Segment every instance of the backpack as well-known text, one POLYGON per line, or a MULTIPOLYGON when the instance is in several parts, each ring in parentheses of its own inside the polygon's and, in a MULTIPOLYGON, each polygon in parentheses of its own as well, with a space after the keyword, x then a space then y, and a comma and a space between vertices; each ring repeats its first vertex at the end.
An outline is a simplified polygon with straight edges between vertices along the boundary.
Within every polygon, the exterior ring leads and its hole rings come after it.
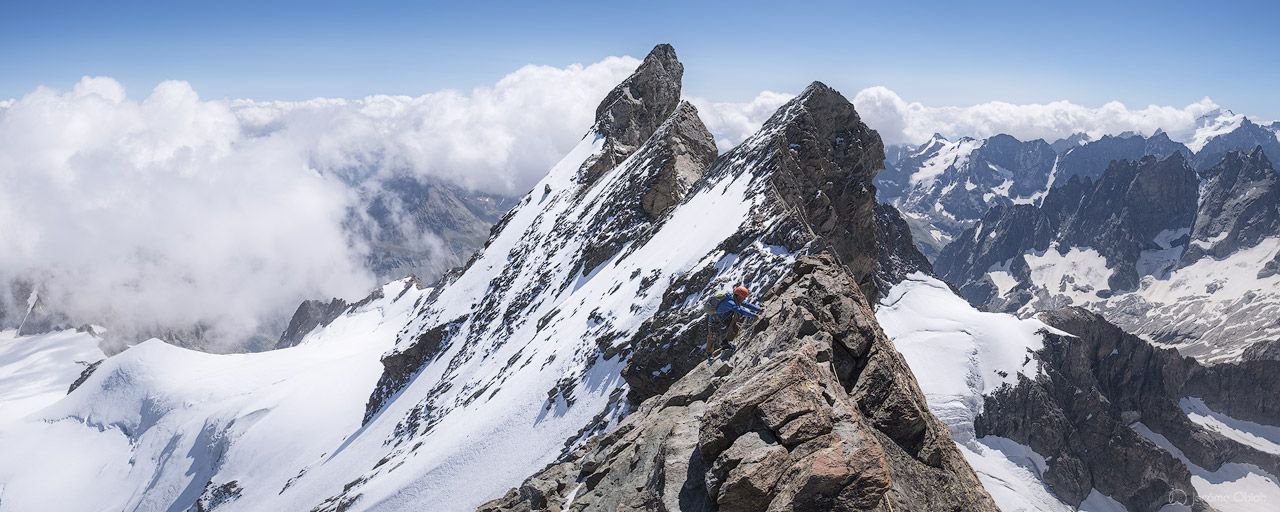
POLYGON ((716 315, 719 307, 723 300, 726 300, 728 294, 722 294, 718 293, 712 295, 705 300, 703 304, 703 312, 710 316, 716 315))

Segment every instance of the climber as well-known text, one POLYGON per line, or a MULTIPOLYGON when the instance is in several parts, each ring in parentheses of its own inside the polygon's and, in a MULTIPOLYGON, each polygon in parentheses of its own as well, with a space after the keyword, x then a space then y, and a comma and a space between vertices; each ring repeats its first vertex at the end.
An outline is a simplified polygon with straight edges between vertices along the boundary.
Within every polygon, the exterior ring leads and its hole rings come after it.
POLYGON ((703 306, 707 317, 707 330, 706 353, 709 360, 716 354, 717 338, 721 349, 734 350, 732 342, 740 332, 740 317, 756 318, 762 310, 760 306, 746 301, 750 291, 744 286, 738 286, 731 292, 710 296, 703 306))

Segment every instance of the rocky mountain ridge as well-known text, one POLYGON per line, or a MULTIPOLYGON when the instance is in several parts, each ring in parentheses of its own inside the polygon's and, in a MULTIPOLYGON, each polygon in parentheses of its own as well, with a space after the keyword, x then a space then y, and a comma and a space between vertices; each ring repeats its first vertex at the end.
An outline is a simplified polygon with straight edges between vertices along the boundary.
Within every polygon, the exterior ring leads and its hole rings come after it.
POLYGON ((930 414, 906 364, 880 330, 854 279, 828 254, 798 257, 789 275, 761 299, 766 309, 742 338, 733 356, 701 363, 662 394, 648 398, 613 431, 594 438, 496 500, 480 507, 481 511, 518 510, 998 510, 952 442, 945 426, 930 414))

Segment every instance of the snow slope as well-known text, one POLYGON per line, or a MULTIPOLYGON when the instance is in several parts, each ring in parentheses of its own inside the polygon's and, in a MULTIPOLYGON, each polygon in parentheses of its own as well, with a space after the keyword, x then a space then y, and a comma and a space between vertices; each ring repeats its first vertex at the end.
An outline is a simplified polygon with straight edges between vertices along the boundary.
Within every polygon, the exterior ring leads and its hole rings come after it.
POLYGON ((389 283, 327 326, 309 333, 298 346, 265 353, 226 355, 196 353, 151 340, 106 360, 80 389, 37 413, 0 429, 0 510, 185 510, 196 504, 218 510, 421 510, 469 510, 515 486, 595 429, 606 428, 626 412, 625 384, 620 375, 627 343, 668 297, 679 297, 674 307, 696 310, 703 295, 740 281, 762 294, 789 267, 796 252, 752 238, 725 244, 749 223, 753 233, 768 234, 785 219, 761 162, 770 157, 786 120, 802 106, 778 113, 779 121, 717 160, 681 203, 655 223, 611 227, 638 204, 626 188, 661 165, 647 144, 592 183, 582 183, 581 164, 603 148, 603 138, 591 132, 498 224, 489 242, 462 271, 448 275, 432 290, 408 279, 389 283), (385 379, 383 357, 413 350, 432 332, 440 336, 437 350, 382 402, 370 401, 385 379), (629 235, 601 261, 593 262, 601 237, 629 235), (683 278, 692 273, 710 277, 705 289, 685 289, 683 278))
MULTIPOLYGON (((1003 386, 1016 384, 1018 373, 1035 379, 1040 363, 1030 354, 1043 347, 1042 331, 1066 334, 1035 319, 1021 319, 1009 314, 980 312, 956 295, 942 281, 916 272, 893 288, 877 307, 876 317, 885 333, 903 355, 920 385, 932 412, 950 426, 954 440, 993 498, 1004 511, 1071 511, 1076 509, 1055 498, 1041 479, 1047 467, 1045 459, 1027 446, 999 436, 975 438, 974 421, 983 408, 983 396, 1003 386)), ((1080 510, 1101 512, 1125 510, 1120 504, 1095 490, 1081 505, 1080 510)))
POLYGON ((7 332, 5 336, 0 336, 0 425, 26 416, 56 401, 65 395, 69 386, 78 378, 88 363, 93 363, 106 357, 98 347, 98 338, 85 333, 69 330, 30 336, 13 336, 13 331, 7 332))
MULTIPOLYGON (((163 510, 194 502, 205 490, 207 481, 238 482, 245 500, 276 494, 298 470, 321 460, 359 426, 367 391, 382 372, 378 357, 390 348, 413 300, 425 292, 398 281, 385 289, 408 292, 399 301, 383 298, 339 319, 298 346, 266 353, 217 355, 186 350, 152 339, 106 360, 77 391, 17 423, 0 430, 0 481, 5 483, 0 510, 163 510)), ((295 502, 275 509, 306 509, 313 505, 295 502)))

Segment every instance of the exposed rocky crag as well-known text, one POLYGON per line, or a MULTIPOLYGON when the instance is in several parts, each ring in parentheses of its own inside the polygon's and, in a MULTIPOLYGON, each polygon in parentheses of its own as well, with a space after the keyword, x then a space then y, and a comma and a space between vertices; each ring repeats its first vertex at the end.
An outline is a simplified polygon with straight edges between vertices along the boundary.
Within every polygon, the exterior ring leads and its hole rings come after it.
POLYGON ((297 345, 305 335, 317 328, 325 326, 349 309, 347 302, 341 299, 335 298, 327 303, 316 300, 308 300, 300 304, 277 343, 275 348, 283 348, 297 345))
POLYGON ((666 121, 681 102, 680 95, 683 66, 677 59, 673 46, 661 43, 649 53, 634 73, 611 91, 596 109, 596 123, 593 130, 606 139, 603 149, 582 165, 582 183, 590 185, 607 171, 614 168, 634 152, 666 121))
POLYGON ((739 350, 728 359, 701 363, 664 393, 647 399, 613 431, 594 438, 498 499, 479 508, 484 511, 517 510, 997 510, 951 440, 946 427, 927 410, 925 401, 904 361, 880 331, 856 281, 829 254, 798 258, 791 273, 764 298, 765 311, 745 335, 739 350))
MULTIPOLYGON (((883 152, 879 136, 863 124, 851 104, 841 94, 820 83, 814 83, 766 122, 758 134, 713 162, 693 189, 700 191, 735 174, 749 174, 753 193, 762 203, 738 234, 723 242, 720 249, 747 259, 757 243, 787 254, 818 248, 830 248, 870 296, 876 296, 875 271, 877 256, 874 189, 870 182, 881 167, 883 152)), ((743 282, 762 292, 782 277, 776 266, 762 265, 736 282, 715 278, 715 261, 704 266, 689 272, 672 284, 659 309, 632 338, 630 345, 635 348, 623 373, 630 387, 629 397, 633 405, 661 392, 701 362, 705 337, 702 312, 686 306, 684 300, 692 289, 711 294, 743 282)))
POLYGON ((1029 446, 1049 462, 1044 481, 1057 496, 1068 503, 1079 503, 1094 488, 1125 505, 1130 511, 1151 511, 1161 508, 1174 488, 1188 493, 1196 503, 1195 510, 1209 510, 1206 503, 1197 500, 1186 465, 1130 427, 1138 422, 1172 442, 1192 463, 1213 472, 1229 461, 1253 464, 1275 475, 1280 469, 1280 457, 1230 440, 1191 421, 1179 405, 1185 397, 1199 398, 1216 411, 1263 424, 1280 425, 1280 389, 1272 377, 1280 368, 1279 361, 1231 363, 1206 367, 1172 349, 1160 349, 1104 320, 1101 316, 1075 307, 1039 315, 1041 320, 1072 335, 1045 332, 1045 347, 1035 354, 1043 369, 1035 378, 1021 376, 1016 386, 1002 388, 989 396, 975 424, 978 436, 999 435, 1029 446))
POLYGON ((914 244, 909 225, 896 208, 889 204, 877 203, 874 209, 875 220, 877 228, 877 258, 874 276, 876 286, 879 293, 877 299, 884 296, 894 284, 901 283, 910 273, 919 272, 933 276, 934 272, 933 266, 914 244))
POLYGON ((1200 175, 1205 182, 1199 202, 1200 206, 1190 233, 1191 240, 1179 263, 1185 267, 1207 256, 1221 259, 1243 248, 1253 247, 1267 237, 1280 235, 1280 176, 1259 146, 1246 153, 1234 151, 1227 153, 1221 161, 1200 175))

